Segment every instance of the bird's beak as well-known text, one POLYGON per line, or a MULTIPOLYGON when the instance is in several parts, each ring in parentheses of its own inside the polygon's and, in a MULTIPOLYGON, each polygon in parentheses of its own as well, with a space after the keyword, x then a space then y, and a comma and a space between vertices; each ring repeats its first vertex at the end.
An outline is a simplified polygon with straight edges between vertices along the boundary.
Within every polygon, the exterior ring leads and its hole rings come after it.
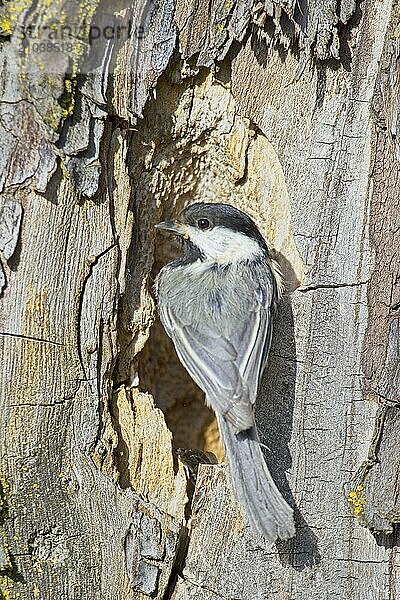
POLYGON ((176 221, 164 221, 155 225, 155 228, 177 235, 182 236, 182 238, 185 234, 184 228, 182 224, 176 221))

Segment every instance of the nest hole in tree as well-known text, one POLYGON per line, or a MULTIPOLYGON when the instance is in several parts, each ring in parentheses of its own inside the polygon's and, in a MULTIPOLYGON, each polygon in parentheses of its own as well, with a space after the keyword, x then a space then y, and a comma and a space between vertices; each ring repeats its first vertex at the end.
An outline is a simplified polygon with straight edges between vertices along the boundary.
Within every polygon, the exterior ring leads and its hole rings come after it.
MULTIPOLYGON (((155 96, 148 104, 132 143, 131 173, 134 184, 137 246, 143 249, 141 256, 143 274, 148 290, 161 267, 179 254, 179 245, 173 237, 154 232, 154 224, 161 220, 173 218, 188 204, 201 201, 230 203, 247 212, 257 223, 270 244, 289 259, 296 278, 301 268, 301 262, 295 247, 291 230, 289 201, 282 169, 274 149, 257 127, 248 119, 238 114, 235 101, 229 86, 229 74, 225 66, 218 76, 204 69, 195 76, 182 79, 174 75, 174 66, 167 73, 159 79, 155 96), (148 248, 154 245, 154 256, 149 256, 148 248)), ((204 395, 194 383, 179 362, 172 344, 157 318, 151 328, 149 338, 137 358, 140 389, 151 393, 162 410, 173 436, 175 447, 208 450, 223 458, 223 452, 214 415, 204 404, 204 395)))

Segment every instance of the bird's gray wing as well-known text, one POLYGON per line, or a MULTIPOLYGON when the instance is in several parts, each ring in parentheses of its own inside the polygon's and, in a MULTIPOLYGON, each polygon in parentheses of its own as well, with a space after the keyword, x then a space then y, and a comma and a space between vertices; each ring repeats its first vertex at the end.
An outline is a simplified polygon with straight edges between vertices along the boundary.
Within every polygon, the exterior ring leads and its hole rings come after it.
POLYGON ((256 398, 261 376, 266 365, 271 344, 273 325, 273 318, 274 293, 272 285, 265 290, 258 289, 256 293, 255 314, 255 318, 257 322, 257 327, 254 327, 254 332, 257 328, 257 337, 251 345, 251 350, 245 362, 243 362, 244 370, 241 372, 243 377, 249 384, 253 404, 256 398))
POLYGON ((167 332, 173 341, 179 358, 193 379, 205 393, 207 401, 215 411, 226 417, 235 427, 238 432, 254 425, 253 404, 256 398, 260 376, 264 368, 269 349, 272 329, 271 316, 271 309, 273 288, 264 290, 258 289, 244 320, 233 319, 224 321, 220 328, 215 327, 215 322, 204 320, 200 323, 192 322, 188 313, 177 312, 172 305, 165 305, 160 307, 160 317, 167 332))

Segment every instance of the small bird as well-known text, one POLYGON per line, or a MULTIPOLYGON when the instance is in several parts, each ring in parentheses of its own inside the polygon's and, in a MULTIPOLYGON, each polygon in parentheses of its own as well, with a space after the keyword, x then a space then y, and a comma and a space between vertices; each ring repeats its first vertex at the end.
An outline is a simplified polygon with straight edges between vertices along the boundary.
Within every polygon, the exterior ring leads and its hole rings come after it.
POLYGON ((178 357, 197 385, 204 391, 207 403, 215 412, 224 446, 234 491, 243 512, 253 530, 271 541, 291 538, 295 533, 293 511, 283 498, 272 478, 264 459, 255 425, 254 408, 261 376, 265 367, 271 343, 273 314, 283 289, 282 276, 272 260, 266 243, 255 223, 249 216, 231 205, 218 203, 195 203, 184 209, 175 221, 163 221, 155 227, 178 236, 182 244, 182 256, 162 268, 156 279, 155 286, 160 320, 174 344, 178 357))

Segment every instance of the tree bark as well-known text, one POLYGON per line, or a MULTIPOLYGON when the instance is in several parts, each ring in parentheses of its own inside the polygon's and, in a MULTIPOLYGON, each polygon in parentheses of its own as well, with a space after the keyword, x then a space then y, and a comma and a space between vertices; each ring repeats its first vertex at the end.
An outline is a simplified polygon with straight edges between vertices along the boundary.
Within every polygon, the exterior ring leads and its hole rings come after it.
POLYGON ((399 8, 396 0, 283 2, 150 0, 79 3, 8 0, 0 17, 0 244, 1 270, 0 347, 3 367, 0 374, 0 598, 54 600, 200 599, 331 598, 394 600, 400 596, 399 555, 400 306, 398 166, 399 8), (151 286, 158 269, 176 253, 172 240, 155 239, 155 223, 200 200, 229 202, 251 214, 268 240, 285 276, 287 291, 279 307, 270 358, 257 402, 257 423, 271 472, 288 502, 294 507, 297 529, 293 540, 271 544, 255 537, 244 522, 230 489, 227 467, 210 463, 206 450, 223 459, 215 418, 204 406, 202 395, 182 368, 158 320, 151 286))

